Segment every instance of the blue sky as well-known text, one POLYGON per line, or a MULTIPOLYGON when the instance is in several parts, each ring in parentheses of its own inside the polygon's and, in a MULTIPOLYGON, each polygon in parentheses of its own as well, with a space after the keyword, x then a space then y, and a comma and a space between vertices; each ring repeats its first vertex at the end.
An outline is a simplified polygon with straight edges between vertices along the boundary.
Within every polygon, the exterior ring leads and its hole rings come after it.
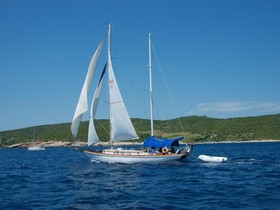
MULTIPOLYGON (((167 0, 163 1, 151 0, 134 1, 130 0, 105 0, 99 1, 91 0, 0 0, 0 96, 1 100, 0 117, 0 131, 32 126, 34 121, 38 125, 71 122, 91 57, 106 31, 106 23, 112 22, 113 62, 116 76, 129 113, 131 117, 149 118, 148 101, 148 65, 147 35, 151 32, 159 66, 153 56, 154 75, 155 114, 157 119, 168 119, 180 116, 199 115, 222 118, 238 117, 280 113, 280 88, 279 84, 280 72, 280 1, 264 0, 167 0), (161 69, 169 88, 164 87, 162 78, 156 80, 156 75, 162 75, 161 69), (168 89, 172 96, 166 95, 168 89)), ((106 90, 104 89, 103 97, 98 108, 99 118, 107 118, 106 90)), ((106 54, 106 48, 95 76, 99 77, 106 54)), ((83 119, 88 120, 87 113, 83 119)), ((93 81, 94 87, 98 78, 93 81)))

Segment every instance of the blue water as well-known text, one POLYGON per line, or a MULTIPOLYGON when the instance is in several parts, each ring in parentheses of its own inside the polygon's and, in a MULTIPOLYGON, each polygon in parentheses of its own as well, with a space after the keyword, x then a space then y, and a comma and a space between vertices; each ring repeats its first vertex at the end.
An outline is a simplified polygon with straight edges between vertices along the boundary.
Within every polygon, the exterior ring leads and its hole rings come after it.
POLYGON ((192 154, 187 160, 156 164, 135 164, 131 165, 121 164, 92 163, 79 152, 68 148, 48 148, 44 151, 27 151, 27 149, 0 149, 0 209, 280 209, 280 142, 278 143, 244 143, 196 145, 192 154), (196 158, 201 154, 227 156, 230 160, 226 163, 204 163, 196 158))

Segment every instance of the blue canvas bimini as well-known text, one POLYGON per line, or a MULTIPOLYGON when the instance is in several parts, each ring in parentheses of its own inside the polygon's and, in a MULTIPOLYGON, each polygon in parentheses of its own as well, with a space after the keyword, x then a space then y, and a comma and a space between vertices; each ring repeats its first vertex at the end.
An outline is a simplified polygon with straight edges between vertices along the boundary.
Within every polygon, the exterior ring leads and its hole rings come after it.
POLYGON ((171 149, 173 147, 178 147, 179 145, 179 141, 185 138, 183 136, 176 138, 172 139, 162 138, 156 138, 155 136, 151 136, 144 141, 144 145, 142 145, 146 148, 152 148, 157 149, 167 147, 169 149, 171 149))

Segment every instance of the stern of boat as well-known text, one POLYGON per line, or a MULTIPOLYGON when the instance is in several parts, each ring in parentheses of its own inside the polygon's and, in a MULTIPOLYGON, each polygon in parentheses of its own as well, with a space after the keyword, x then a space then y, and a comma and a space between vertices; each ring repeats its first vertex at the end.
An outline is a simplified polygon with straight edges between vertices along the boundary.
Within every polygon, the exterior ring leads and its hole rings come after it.
POLYGON ((175 154, 183 154, 181 157, 181 159, 183 159, 187 157, 192 153, 193 145, 194 144, 188 144, 184 147, 182 147, 177 150, 175 154))

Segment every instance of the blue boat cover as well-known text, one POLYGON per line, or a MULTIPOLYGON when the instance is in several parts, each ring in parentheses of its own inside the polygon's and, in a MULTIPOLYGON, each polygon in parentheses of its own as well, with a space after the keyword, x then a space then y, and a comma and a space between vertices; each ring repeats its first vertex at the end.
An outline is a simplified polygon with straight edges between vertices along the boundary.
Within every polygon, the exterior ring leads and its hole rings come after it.
POLYGON ((172 139, 162 138, 156 138, 155 136, 151 136, 144 141, 144 145, 142 145, 146 148, 152 148, 157 149, 167 147, 169 149, 171 149, 172 146, 179 146, 179 141, 183 139, 184 139, 185 136, 183 136, 176 138, 172 139))

